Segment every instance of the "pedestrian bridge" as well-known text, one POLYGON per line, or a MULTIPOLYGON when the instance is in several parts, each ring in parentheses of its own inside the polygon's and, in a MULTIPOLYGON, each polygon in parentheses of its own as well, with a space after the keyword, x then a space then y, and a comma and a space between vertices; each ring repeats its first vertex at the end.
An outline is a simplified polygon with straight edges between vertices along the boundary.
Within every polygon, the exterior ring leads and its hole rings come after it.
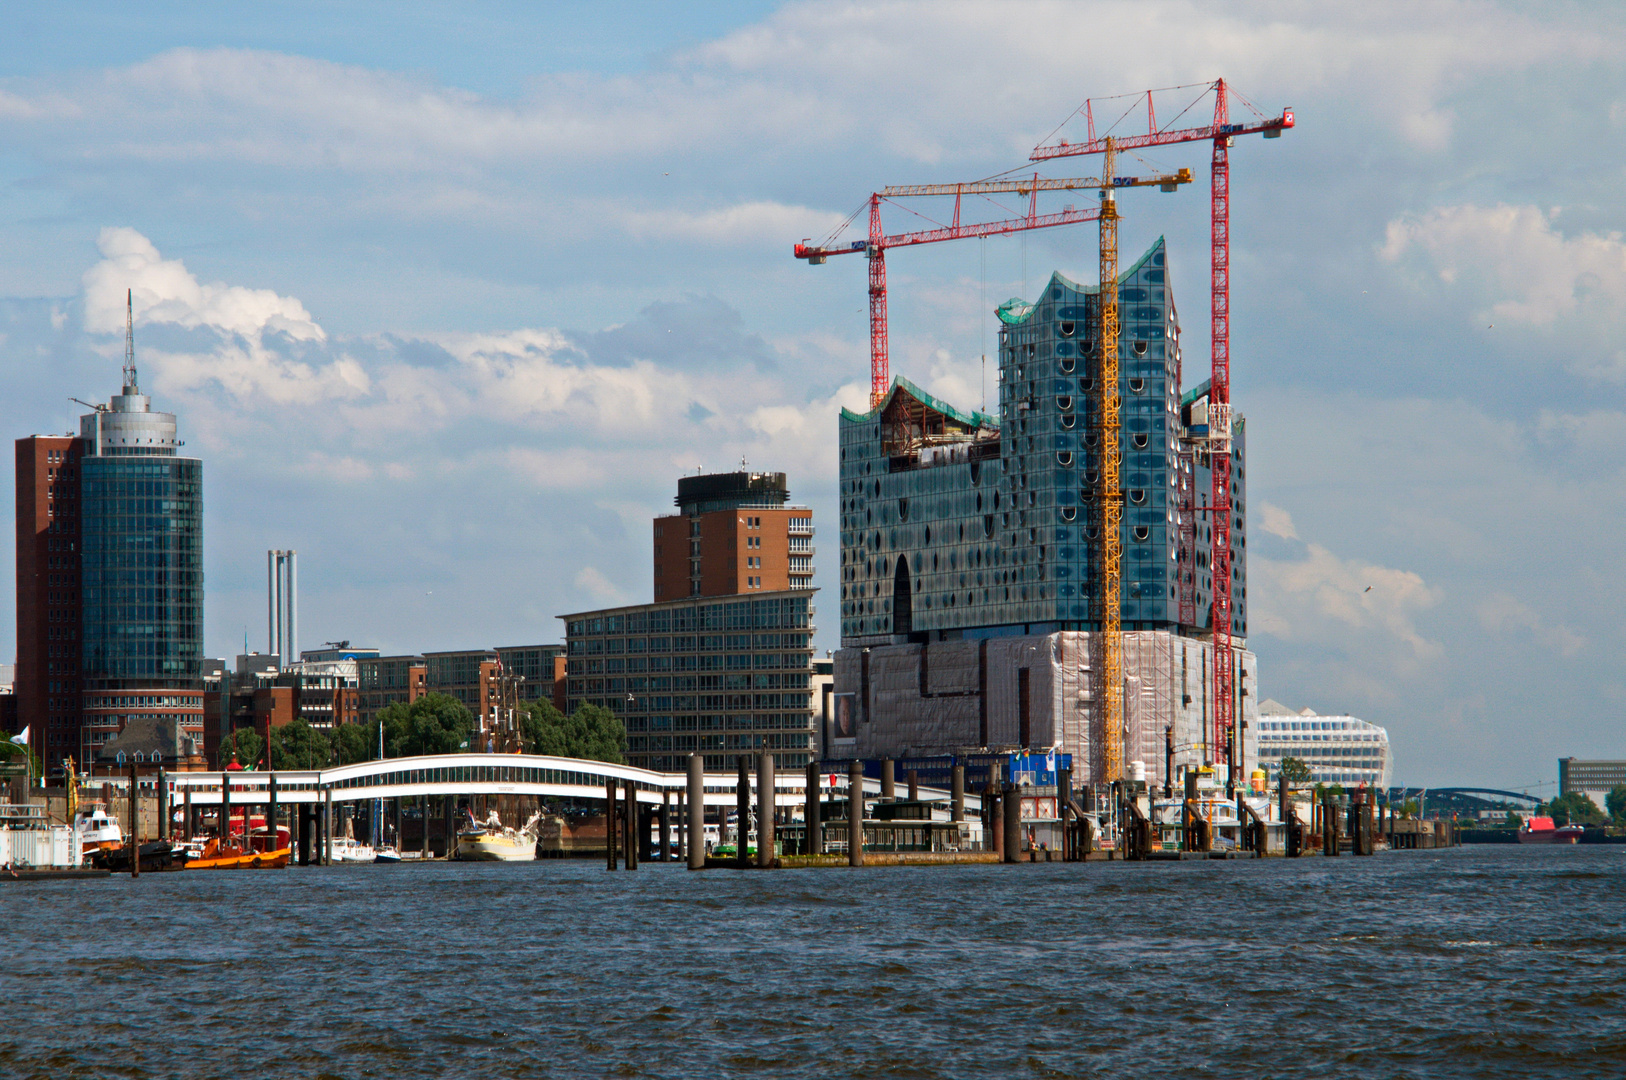
MULTIPOLYGON (((233 804, 300 803, 345 802, 429 796, 522 795, 604 800, 608 781, 614 780, 623 793, 630 784, 639 803, 660 805, 687 791, 686 773, 661 773, 607 762, 540 755, 469 753, 377 760, 321 770, 178 772, 167 776, 175 805, 188 800, 193 807, 221 804, 223 783, 229 783, 228 799, 233 804)), ((734 773, 705 774, 704 803, 729 807, 736 803, 738 776, 734 773)), ((775 778, 775 804, 800 807, 805 803, 806 773, 779 771, 775 778)), ((842 773, 831 788, 829 775, 820 778, 825 790, 846 795, 847 777, 842 773)), ((921 798, 948 800, 949 792, 922 787, 921 798)), ((866 779, 865 794, 880 795, 880 781, 866 779)), ((966 795, 966 807, 980 810, 980 799, 966 795)))

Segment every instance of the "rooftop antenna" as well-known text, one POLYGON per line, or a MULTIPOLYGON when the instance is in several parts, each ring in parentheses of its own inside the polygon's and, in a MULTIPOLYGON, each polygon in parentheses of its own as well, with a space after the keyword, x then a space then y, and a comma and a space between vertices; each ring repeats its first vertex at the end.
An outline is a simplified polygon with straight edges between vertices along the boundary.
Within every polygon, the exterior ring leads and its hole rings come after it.
POLYGON ((133 338, 133 290, 127 289, 127 319, 126 356, 123 370, 125 395, 139 394, 138 377, 134 359, 133 338))

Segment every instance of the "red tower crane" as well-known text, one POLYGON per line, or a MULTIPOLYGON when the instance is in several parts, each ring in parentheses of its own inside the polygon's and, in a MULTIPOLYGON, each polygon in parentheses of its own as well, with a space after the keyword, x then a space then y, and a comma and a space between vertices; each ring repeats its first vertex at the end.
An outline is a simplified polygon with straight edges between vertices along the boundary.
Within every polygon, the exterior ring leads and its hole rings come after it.
POLYGON ((1229 181, 1228 150, 1237 135, 1257 133, 1273 139, 1295 124, 1293 110, 1285 109, 1277 117, 1264 117, 1221 79, 1210 84, 1165 127, 1157 123, 1152 91, 1105 100, 1130 102, 1126 109, 1099 137, 1096 132, 1093 100, 1087 100, 1073 115, 1084 114, 1087 126, 1086 141, 1074 143, 1061 140, 1036 146, 1029 159, 1035 161, 1107 152, 1109 134, 1115 151, 1186 142, 1211 141, 1211 333, 1212 365, 1208 409, 1208 446, 1212 480, 1210 515, 1214 666, 1213 752, 1216 758, 1235 763, 1235 694, 1230 643, 1232 614, 1231 579, 1231 415, 1229 395, 1229 181), (1198 127, 1174 128, 1212 89, 1215 98, 1212 124, 1198 127), (1146 131, 1142 134, 1113 134, 1113 129, 1132 112, 1138 113, 1141 100, 1145 99, 1146 131), (1231 96, 1248 106, 1258 118, 1241 123, 1231 123, 1228 104, 1231 96))
MULTIPOLYGON (((793 255, 813 265, 823 264, 830 256, 863 252, 869 257, 871 373, 870 403, 873 409, 882 402, 890 386, 885 253, 887 249, 966 238, 984 237, 1099 220, 1100 208, 1070 209, 1042 216, 1036 211, 1039 191, 1099 190, 1104 184, 1100 178, 1051 179, 1034 176, 963 183, 888 187, 869 196, 869 239, 840 245, 834 240, 852 220, 851 216, 818 246, 805 239, 793 246, 793 255), (945 227, 888 235, 882 229, 880 213, 881 202, 905 197, 953 195, 955 199, 952 222, 945 227), (973 224, 961 224, 961 196, 1012 192, 1029 196, 1028 213, 1019 217, 973 224)), ((1112 188, 1154 186, 1168 192, 1193 179, 1189 168, 1174 174, 1149 177, 1113 177, 1107 184, 1112 188)))

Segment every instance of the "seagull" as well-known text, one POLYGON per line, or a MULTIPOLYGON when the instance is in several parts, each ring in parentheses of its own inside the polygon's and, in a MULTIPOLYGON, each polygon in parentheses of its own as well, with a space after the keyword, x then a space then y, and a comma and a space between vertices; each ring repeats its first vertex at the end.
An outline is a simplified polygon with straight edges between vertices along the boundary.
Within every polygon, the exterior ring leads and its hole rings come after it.
POLYGON ((1372 585, 1371 587, 1370 585, 1365 588, 1364 592, 1368 593, 1373 590, 1372 589, 1372 585))

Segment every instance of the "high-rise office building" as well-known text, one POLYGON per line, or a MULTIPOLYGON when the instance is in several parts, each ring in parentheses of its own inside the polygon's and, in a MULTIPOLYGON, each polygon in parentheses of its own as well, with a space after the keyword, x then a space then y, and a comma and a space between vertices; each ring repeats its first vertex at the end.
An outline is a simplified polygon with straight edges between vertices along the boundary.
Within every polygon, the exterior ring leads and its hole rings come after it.
POLYGON ((179 721, 185 734, 203 738, 202 661, 203 597, 201 460, 181 456, 175 415, 152 411, 150 398, 140 390, 128 331, 122 391, 82 418, 79 436, 33 436, 16 441, 17 494, 16 523, 19 721, 43 733, 40 743, 48 772, 59 773, 70 756, 81 770, 132 719, 179 721))
POLYGON ((675 501, 680 513, 654 519, 654 599, 658 601, 812 588, 814 548, 811 509, 790 505, 785 473, 738 472, 680 477, 675 501))

